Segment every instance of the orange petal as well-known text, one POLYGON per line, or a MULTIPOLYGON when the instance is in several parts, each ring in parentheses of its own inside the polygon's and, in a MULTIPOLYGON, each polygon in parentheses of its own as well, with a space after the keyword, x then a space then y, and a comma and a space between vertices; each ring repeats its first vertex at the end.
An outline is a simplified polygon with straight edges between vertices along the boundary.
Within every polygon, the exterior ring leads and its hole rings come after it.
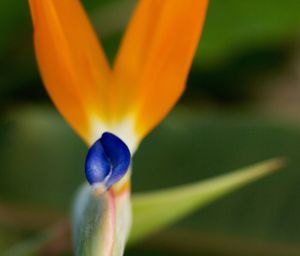
POLYGON ((82 6, 78 0, 29 0, 34 25, 35 35, 35 46, 38 62, 42 77, 48 92, 58 109, 70 124, 81 136, 86 142, 91 143, 91 123, 94 117, 107 123, 108 107, 108 87, 111 77, 111 72, 106 58, 82 6))
POLYGON ((116 101, 120 102, 119 107, 114 111, 121 116, 125 113, 131 113, 137 117, 136 126, 140 139, 161 121, 174 105, 184 90, 186 80, 199 39, 204 21, 208 2, 207 0, 187 0, 183 1, 165 0, 140 0, 132 18, 124 38, 114 66, 116 101))

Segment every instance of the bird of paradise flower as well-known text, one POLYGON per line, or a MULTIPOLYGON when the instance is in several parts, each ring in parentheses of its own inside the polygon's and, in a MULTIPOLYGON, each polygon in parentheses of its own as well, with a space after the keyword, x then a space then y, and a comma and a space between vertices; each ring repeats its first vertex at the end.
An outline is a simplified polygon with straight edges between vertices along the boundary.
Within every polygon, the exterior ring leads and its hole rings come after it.
MULTIPOLYGON (((111 67, 79 0, 29 0, 34 26, 34 39, 37 58, 41 74, 46 88, 56 107, 71 126, 90 147, 86 160, 86 176, 96 198, 101 196, 102 204, 92 209, 87 210, 92 203, 85 201, 84 193, 79 196, 75 207, 76 217, 80 223, 75 230, 75 243, 81 243, 76 255, 122 255, 130 229, 131 218, 130 195, 130 160, 143 138, 167 115, 183 92, 189 69, 198 44, 204 22, 208 0, 139 0, 120 46, 115 62, 111 67), (81 238, 82 233, 88 233, 82 217, 100 211, 102 215, 93 224, 97 234, 97 242, 90 243, 81 238)), ((92 237, 91 233, 85 236, 92 237)))

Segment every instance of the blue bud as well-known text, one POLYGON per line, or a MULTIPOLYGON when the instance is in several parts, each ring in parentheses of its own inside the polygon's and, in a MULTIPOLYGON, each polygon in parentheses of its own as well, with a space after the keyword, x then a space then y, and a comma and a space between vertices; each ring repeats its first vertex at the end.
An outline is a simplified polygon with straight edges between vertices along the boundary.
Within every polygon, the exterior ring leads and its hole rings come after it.
POLYGON ((126 173, 129 167, 131 159, 131 155, 129 150, 126 144, 118 137, 111 133, 105 132, 100 139, 99 139, 93 144, 89 150, 86 158, 85 167, 85 171, 86 177, 88 181, 91 185, 103 185, 107 189, 120 180, 126 173))

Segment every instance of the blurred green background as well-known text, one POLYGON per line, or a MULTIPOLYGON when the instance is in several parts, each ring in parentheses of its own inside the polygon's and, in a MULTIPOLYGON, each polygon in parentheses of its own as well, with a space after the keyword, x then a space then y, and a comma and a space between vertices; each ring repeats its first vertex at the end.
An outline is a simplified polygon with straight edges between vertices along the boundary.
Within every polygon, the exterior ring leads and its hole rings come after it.
MULTIPOLYGON (((243 0, 211 0, 203 36, 189 77, 187 90, 177 106, 163 123, 145 139, 134 159, 133 190, 137 192, 172 186, 215 176, 271 157, 284 156, 288 159, 288 165, 282 171, 244 188, 198 212, 174 226, 127 250, 126 255, 176 255, 237 256, 259 255, 293 256, 300 255, 300 51, 300 0, 243 0)), ((87 149, 54 109, 42 85, 35 62, 32 41, 32 29, 27 2, 23 0, 0 0, 0 102, 0 253, 15 247, 21 256, 24 248, 33 247, 45 238, 45 232, 68 214, 75 191, 84 180, 83 165, 87 149)), ((114 57, 121 37, 136 1, 130 0, 84 0, 86 7, 111 61, 114 57)), ((59 240, 31 255, 71 255, 68 241, 59 240)))

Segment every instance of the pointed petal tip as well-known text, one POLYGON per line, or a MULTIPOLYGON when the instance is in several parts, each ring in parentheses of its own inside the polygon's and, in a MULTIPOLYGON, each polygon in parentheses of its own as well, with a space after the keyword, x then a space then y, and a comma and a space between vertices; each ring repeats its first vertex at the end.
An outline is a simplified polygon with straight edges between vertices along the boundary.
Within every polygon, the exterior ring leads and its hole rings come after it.
POLYGON ((162 1, 158 0, 142 0, 139 1, 131 19, 124 37, 121 44, 114 67, 114 72, 116 83, 116 87, 119 93, 116 97, 117 101, 123 103, 119 105, 119 112, 129 111, 133 110, 137 119, 136 124, 136 130, 140 139, 152 130, 166 115, 172 108, 183 92, 189 69, 202 31, 208 2, 207 0, 192 0, 182 1, 166 0, 162 1))
POLYGON ((91 124, 92 115, 95 115, 104 122, 108 122, 108 99, 109 89, 108 85, 111 79, 111 71, 105 55, 96 34, 80 1, 76 0, 29 0, 29 4, 34 27, 34 42, 37 60, 41 75, 45 86, 56 107, 59 111, 69 123, 72 128, 82 137, 85 142, 90 142, 91 124))

